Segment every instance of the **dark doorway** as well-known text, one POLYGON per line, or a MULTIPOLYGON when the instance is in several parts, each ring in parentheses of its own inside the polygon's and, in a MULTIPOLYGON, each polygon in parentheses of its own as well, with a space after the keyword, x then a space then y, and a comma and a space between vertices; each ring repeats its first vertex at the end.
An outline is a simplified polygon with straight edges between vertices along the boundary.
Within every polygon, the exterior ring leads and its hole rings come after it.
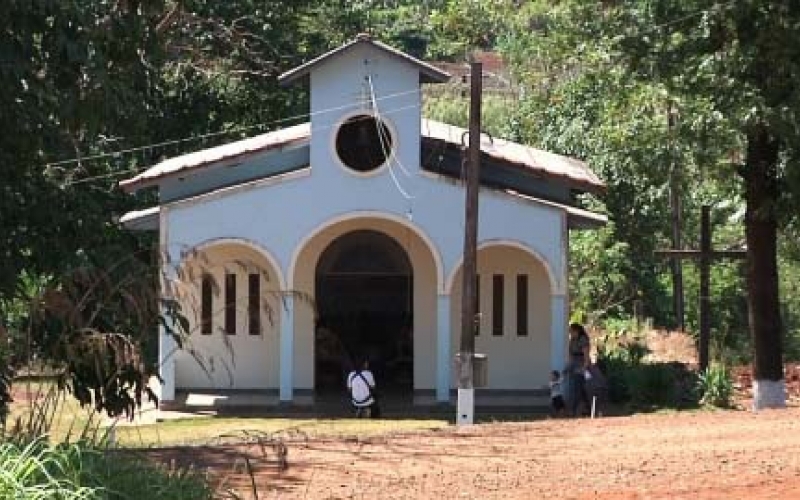
POLYGON ((341 392, 344 388, 345 377, 356 361, 365 358, 369 360, 381 393, 389 392, 410 394, 413 386, 413 283, 412 268, 405 250, 392 238, 378 231, 358 230, 340 236, 327 247, 320 257, 316 271, 316 297, 318 316, 315 339, 315 392, 341 392))

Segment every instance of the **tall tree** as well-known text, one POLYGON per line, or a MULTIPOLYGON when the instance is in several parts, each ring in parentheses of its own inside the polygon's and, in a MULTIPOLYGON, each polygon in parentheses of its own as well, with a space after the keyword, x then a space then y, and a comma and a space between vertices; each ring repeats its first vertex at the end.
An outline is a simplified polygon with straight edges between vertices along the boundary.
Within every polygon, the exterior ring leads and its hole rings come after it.
MULTIPOLYGON (((113 218, 143 203, 153 204, 152 193, 137 199, 114 189, 117 179, 162 158, 209 145, 205 140, 178 141, 168 148, 139 146, 229 129, 235 133, 216 136, 217 142, 237 137, 236 128, 248 125, 250 134, 267 127, 261 125, 287 115, 299 98, 297 93, 279 89, 275 76, 304 58, 303 46, 316 55, 316 48, 307 46, 308 32, 297 29, 308 2, 283 0, 225 2, 142 0, 0 1, 0 128, 4 132, 0 138, 0 328, 7 327, 11 340, 31 331, 40 358, 63 364, 68 351, 73 393, 80 398, 86 386, 127 388, 130 384, 114 384, 115 370, 102 374, 112 378, 88 380, 76 354, 88 351, 80 346, 97 345, 95 334, 115 334, 106 339, 123 339, 126 346, 139 346, 152 338, 153 317, 148 324, 125 322, 121 315, 104 319, 92 312, 100 301, 75 300, 75 314, 95 319, 85 323, 65 322, 71 328, 67 344, 46 341, 52 328, 25 329, 34 318, 20 320, 10 311, 35 297, 25 291, 26 278, 44 281, 50 290, 64 290, 86 277, 90 268, 98 284, 120 279, 109 290, 117 294, 104 300, 123 301, 128 294, 123 285, 130 276, 144 276, 140 267, 149 264, 148 240, 141 241, 115 223, 113 218)), ((106 403, 139 401, 142 385, 132 397, 103 397, 101 405, 114 412, 106 403)), ((136 364, 132 376, 141 377, 144 364, 136 364)), ((157 280, 143 280, 140 286, 153 288, 157 280)), ((7 379, 5 360, 0 388, 7 379)), ((144 299, 151 310, 155 303, 144 299)), ((154 300, 155 288, 147 297, 154 300)), ((23 344, 11 341, 12 348, 23 344)))
MULTIPOLYGON (((782 357, 782 324, 778 289, 777 240, 779 229, 797 214, 789 209, 800 198, 797 139, 800 128, 800 48, 795 41, 800 29, 800 4, 791 0, 718 2, 711 0, 669 0, 592 3, 576 0, 561 3, 547 18, 549 38, 557 38, 563 51, 561 61, 567 61, 574 75, 599 71, 619 71, 630 83, 660 81, 667 93, 695 106, 690 120, 701 124, 692 144, 698 151, 707 148, 709 141, 726 150, 705 166, 720 175, 739 175, 746 207, 745 228, 748 255, 747 286, 750 328, 754 346, 755 408, 776 407, 785 405, 782 357)), ((611 102, 619 99, 612 91, 604 95, 611 102)))

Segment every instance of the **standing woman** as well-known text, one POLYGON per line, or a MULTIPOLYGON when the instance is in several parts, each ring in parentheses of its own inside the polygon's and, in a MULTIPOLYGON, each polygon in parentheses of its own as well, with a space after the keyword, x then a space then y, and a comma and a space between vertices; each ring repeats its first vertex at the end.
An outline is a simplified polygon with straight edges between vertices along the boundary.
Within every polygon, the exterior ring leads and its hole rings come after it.
POLYGON ((584 412, 588 414, 589 404, 589 400, 586 388, 586 374, 591 362, 590 355, 590 340, 583 325, 576 323, 572 323, 569 328, 569 367, 570 406, 572 417, 578 416, 578 407, 581 402, 584 404, 584 412))

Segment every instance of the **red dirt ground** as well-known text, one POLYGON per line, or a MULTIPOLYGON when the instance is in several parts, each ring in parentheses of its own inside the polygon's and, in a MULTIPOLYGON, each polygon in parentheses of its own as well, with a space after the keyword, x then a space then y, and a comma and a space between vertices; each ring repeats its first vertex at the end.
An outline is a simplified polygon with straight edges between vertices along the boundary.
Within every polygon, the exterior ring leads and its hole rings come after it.
POLYGON ((800 408, 753 413, 746 411, 690 412, 612 418, 487 424, 463 430, 453 429, 361 440, 333 439, 288 440, 288 469, 281 470, 272 452, 265 455, 245 445, 226 447, 152 451, 156 458, 169 462, 188 462, 204 468, 243 495, 250 494, 250 476, 244 472, 244 454, 249 456, 260 498, 311 499, 387 498, 394 499, 486 499, 529 498, 626 500, 630 499, 800 499, 800 408))
MULTIPOLYGON (((800 499, 800 364, 786 366, 786 380, 791 404, 789 409, 754 413, 742 410, 651 414, 588 420, 542 420, 533 422, 484 424, 463 430, 452 429, 366 439, 285 437, 288 467, 284 469, 274 450, 245 445, 151 450, 145 452, 163 463, 191 464, 207 471, 227 488, 233 488, 245 498, 254 498, 251 481, 255 481, 259 499, 462 499, 587 499, 609 500, 660 499, 724 500, 733 499, 800 499), (253 475, 246 473, 248 463, 253 475)), ((747 367, 734 370, 739 406, 749 407, 752 375, 747 367)))

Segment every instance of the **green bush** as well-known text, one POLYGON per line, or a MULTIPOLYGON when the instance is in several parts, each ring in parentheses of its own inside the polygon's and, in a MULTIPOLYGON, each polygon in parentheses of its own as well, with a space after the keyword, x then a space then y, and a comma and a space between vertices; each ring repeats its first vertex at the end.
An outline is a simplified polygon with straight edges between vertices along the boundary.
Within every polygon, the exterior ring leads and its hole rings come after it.
POLYGON ((85 443, 52 445, 41 439, 25 443, 9 441, 0 444, 0 498, 35 500, 132 500, 156 498, 160 500, 185 499, 212 499, 212 491, 205 478, 192 471, 168 471, 134 455, 104 451, 85 443))
POLYGON ((706 405, 718 407, 728 407, 731 405, 733 396, 733 381, 727 368, 724 364, 714 363, 698 376, 698 391, 700 395, 700 403, 706 405))
POLYGON ((597 365, 606 376, 608 387, 608 396, 610 401, 618 404, 631 401, 633 397, 630 379, 642 364, 644 357, 650 352, 647 346, 636 338, 630 338, 629 330, 623 327, 629 322, 619 322, 616 328, 610 328, 607 333, 597 340, 597 365))
POLYGON ((598 357, 598 367, 605 376, 607 381, 608 397, 611 402, 617 404, 625 403, 630 400, 630 394, 627 382, 627 373, 630 369, 630 365, 624 360, 618 357, 608 357, 606 358, 598 357))
POLYGON ((617 350, 617 355, 606 355, 598 357, 598 366, 607 378, 609 400, 616 404, 622 404, 629 403, 638 407, 676 407, 688 403, 693 404, 697 402, 694 394, 694 376, 687 367, 679 363, 645 363, 617 350))
POLYGON ((626 373, 626 380, 631 402, 635 405, 650 406, 675 406, 678 402, 676 374, 672 366, 667 364, 641 364, 633 367, 626 373))
MULTIPOLYGON (((0 344, 0 436, 5 425, 5 422, 10 411, 10 405, 12 401, 11 391, 14 373, 3 351, 3 346, 0 344)), ((0 340, 2 340, 1 335, 0 340)))

